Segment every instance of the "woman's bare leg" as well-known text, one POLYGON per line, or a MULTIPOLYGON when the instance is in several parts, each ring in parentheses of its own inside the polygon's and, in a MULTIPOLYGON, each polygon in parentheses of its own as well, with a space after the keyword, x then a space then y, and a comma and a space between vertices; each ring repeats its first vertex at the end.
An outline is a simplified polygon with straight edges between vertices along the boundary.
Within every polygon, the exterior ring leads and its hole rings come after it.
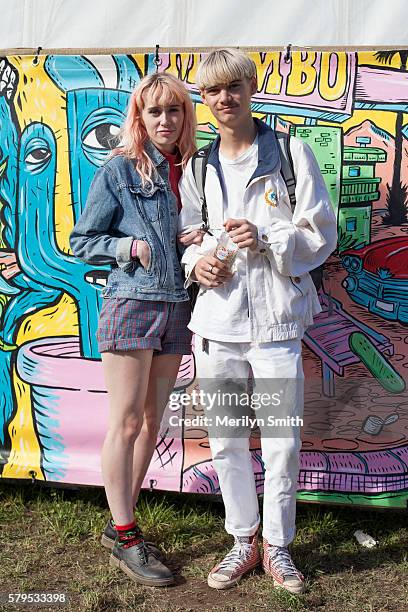
POLYGON ((134 446, 143 424, 143 417, 153 353, 152 349, 140 349, 135 351, 123 352, 110 352, 102 353, 102 358, 106 383, 110 404, 110 408, 108 429, 102 449, 102 474, 108 503, 115 523, 121 525, 130 524, 134 519, 132 493, 132 470, 134 446))
POLYGON ((166 354, 153 356, 150 372, 148 388, 144 410, 143 424, 140 433, 135 442, 134 448, 133 469, 133 502, 135 507, 140 492, 141 486, 147 471, 155 448, 157 443, 157 438, 163 413, 168 401, 169 396, 173 390, 182 357, 181 355, 166 354))

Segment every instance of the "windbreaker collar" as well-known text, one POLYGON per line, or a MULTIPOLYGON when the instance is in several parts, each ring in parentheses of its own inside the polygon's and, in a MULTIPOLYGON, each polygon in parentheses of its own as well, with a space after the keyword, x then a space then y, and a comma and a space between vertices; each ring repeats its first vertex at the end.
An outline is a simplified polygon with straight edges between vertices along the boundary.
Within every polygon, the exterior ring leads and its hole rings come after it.
MULTIPOLYGON (((258 164, 256 169, 249 181, 248 184, 256 178, 270 174, 280 169, 280 163, 279 146, 274 131, 261 120, 253 118, 257 129, 258 141, 258 164)), ((208 159, 208 163, 214 166, 220 179, 221 179, 221 170, 219 158, 220 136, 217 136, 212 145, 208 159)))

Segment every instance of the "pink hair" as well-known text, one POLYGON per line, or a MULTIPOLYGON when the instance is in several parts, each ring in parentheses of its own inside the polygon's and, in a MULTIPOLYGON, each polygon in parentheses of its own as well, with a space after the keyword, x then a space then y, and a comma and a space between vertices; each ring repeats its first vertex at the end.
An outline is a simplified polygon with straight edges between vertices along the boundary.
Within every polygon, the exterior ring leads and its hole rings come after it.
POLYGON ((151 182, 155 169, 154 164, 145 150, 144 145, 148 138, 147 132, 142 119, 141 114, 145 103, 144 96, 148 89, 158 105, 170 105, 176 99, 184 107, 184 119, 182 131, 177 144, 182 158, 181 165, 183 169, 196 150, 195 138, 196 126, 195 112, 187 89, 181 81, 170 74, 164 73, 156 73, 144 77, 133 91, 130 98, 126 118, 120 133, 120 146, 112 151, 112 155, 120 154, 131 159, 136 159, 136 169, 142 179, 142 183, 151 182))

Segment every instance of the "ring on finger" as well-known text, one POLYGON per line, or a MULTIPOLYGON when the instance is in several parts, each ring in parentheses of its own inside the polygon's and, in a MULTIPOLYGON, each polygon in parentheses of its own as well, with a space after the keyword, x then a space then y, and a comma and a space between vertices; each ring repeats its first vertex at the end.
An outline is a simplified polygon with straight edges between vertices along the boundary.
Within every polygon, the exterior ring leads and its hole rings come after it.
POLYGON ((212 274, 213 272, 213 270, 214 266, 211 266, 208 271, 208 272, 212 274))

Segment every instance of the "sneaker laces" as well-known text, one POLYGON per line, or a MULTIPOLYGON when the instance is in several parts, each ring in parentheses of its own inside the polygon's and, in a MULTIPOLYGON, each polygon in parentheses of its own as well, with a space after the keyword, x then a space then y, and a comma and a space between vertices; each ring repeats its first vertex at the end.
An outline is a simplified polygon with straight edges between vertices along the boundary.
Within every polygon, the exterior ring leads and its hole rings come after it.
POLYGON ((297 577, 301 576, 295 565, 287 548, 278 546, 268 545, 268 555, 269 563, 272 569, 283 576, 286 577, 294 576, 297 577))
POLYGON ((232 571, 232 572, 240 566, 243 561, 246 562, 252 551, 253 543, 252 538, 240 536, 242 537, 235 536, 235 542, 232 548, 218 566, 216 572, 228 571, 232 571))

